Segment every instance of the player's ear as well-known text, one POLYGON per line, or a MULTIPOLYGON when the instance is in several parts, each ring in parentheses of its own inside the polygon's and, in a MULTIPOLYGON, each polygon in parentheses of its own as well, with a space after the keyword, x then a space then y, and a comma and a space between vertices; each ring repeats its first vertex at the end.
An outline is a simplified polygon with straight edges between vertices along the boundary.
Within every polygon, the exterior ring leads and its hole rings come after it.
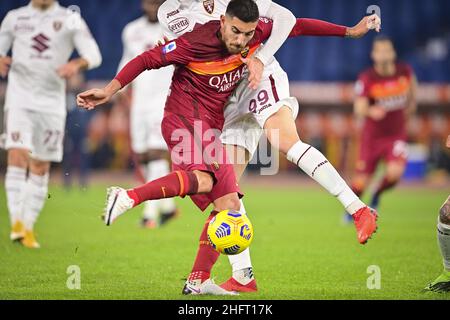
POLYGON ((223 28, 225 23, 225 17, 226 16, 222 15, 221 14, 220 19, 221 28, 223 28))

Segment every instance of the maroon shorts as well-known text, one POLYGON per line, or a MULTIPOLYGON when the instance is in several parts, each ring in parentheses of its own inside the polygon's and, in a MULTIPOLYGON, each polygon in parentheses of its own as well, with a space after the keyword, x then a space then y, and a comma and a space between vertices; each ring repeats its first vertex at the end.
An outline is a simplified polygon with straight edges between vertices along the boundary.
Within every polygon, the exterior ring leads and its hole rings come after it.
POLYGON ((204 194, 200 194, 191 196, 192 201, 203 211, 213 202, 217 199, 232 193, 238 193, 239 198, 243 196, 240 192, 232 164, 228 160, 225 149, 220 139, 220 130, 211 128, 209 124, 202 120, 190 118, 175 114, 166 114, 163 119, 161 127, 163 136, 168 146, 172 162, 172 170, 177 170, 192 171, 197 170, 207 172, 212 175, 214 182, 211 192, 204 194))
POLYGON ((382 160, 386 161, 384 162, 400 161, 406 162, 407 158, 407 145, 405 137, 388 137, 373 139, 369 137, 364 137, 362 138, 359 150, 359 156, 356 168, 357 172, 361 174, 366 174, 370 175, 374 173, 378 164, 382 160))

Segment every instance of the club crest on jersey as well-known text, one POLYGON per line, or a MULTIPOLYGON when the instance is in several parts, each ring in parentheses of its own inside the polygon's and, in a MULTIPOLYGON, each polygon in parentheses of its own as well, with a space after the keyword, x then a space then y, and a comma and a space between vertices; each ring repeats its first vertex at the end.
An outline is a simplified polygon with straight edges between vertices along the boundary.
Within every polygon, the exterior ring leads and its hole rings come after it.
POLYGON ((251 48, 247 47, 241 51, 241 55, 243 58, 247 58, 248 55, 250 51, 250 49, 251 48))
POLYGON ((60 31, 62 27, 63 23, 60 21, 54 21, 53 23, 53 27, 56 32, 60 31))
POLYGON ((170 43, 165 46, 164 45, 163 52, 165 54, 167 54, 173 51, 177 48, 176 42, 170 42, 170 43))
POLYGON ((215 4, 214 0, 204 0, 203 3, 204 9, 205 9, 207 13, 212 14, 214 12, 215 4))
POLYGON ((20 139, 20 132, 13 132, 12 134, 11 132, 11 137, 13 142, 18 142, 20 139))

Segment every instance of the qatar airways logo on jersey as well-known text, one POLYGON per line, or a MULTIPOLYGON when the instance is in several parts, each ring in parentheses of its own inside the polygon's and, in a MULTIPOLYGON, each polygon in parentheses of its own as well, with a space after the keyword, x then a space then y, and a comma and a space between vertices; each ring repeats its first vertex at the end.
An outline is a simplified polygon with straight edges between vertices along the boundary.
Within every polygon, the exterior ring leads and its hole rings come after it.
POLYGON ((377 98, 377 103, 378 105, 382 105, 386 111, 393 111, 403 109, 407 107, 408 99, 408 95, 402 95, 398 96, 395 96, 386 98, 378 99, 377 98))
POLYGON ((233 90, 246 73, 247 71, 247 67, 245 64, 243 67, 232 71, 225 74, 216 76, 212 76, 209 81, 209 86, 216 88, 219 93, 228 91, 233 90))

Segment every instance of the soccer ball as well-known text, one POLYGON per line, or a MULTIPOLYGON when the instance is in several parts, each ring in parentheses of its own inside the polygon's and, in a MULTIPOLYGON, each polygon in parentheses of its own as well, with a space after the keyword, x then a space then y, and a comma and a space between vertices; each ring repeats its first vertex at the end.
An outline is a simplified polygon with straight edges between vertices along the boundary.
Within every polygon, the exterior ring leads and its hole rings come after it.
POLYGON ((250 246, 253 239, 253 227, 247 215, 231 210, 227 210, 220 212, 210 221, 207 232, 209 242, 220 253, 228 255, 235 255, 240 253, 250 246))

